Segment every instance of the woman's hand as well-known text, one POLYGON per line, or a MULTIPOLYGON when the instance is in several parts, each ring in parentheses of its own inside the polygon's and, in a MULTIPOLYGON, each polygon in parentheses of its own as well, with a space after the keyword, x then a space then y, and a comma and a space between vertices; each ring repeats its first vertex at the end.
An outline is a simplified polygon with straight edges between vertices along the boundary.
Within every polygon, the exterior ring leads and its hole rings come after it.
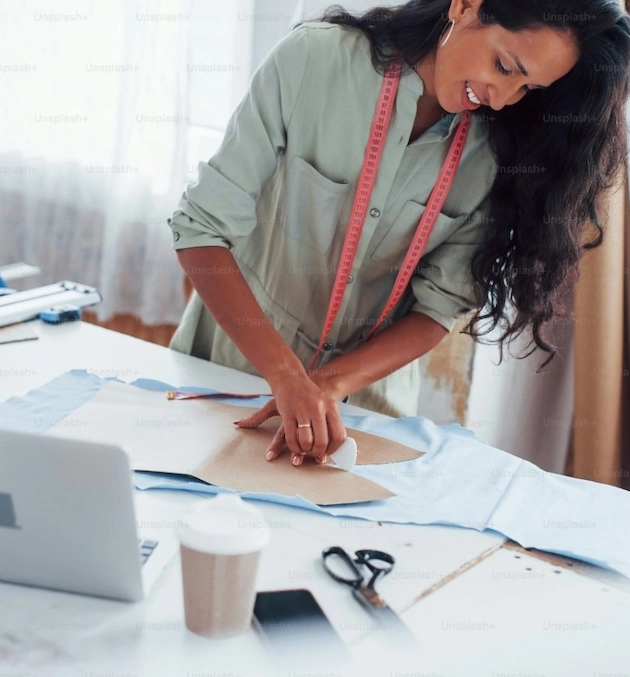
POLYGON ((298 467, 306 454, 312 454, 320 464, 341 445, 347 436, 336 402, 341 397, 335 394, 331 380, 320 374, 304 375, 286 376, 271 384, 274 398, 252 416, 237 422, 240 427, 255 427, 274 416, 281 416, 282 422, 266 453, 266 459, 270 461, 278 457, 286 444, 292 453, 292 463, 298 467))

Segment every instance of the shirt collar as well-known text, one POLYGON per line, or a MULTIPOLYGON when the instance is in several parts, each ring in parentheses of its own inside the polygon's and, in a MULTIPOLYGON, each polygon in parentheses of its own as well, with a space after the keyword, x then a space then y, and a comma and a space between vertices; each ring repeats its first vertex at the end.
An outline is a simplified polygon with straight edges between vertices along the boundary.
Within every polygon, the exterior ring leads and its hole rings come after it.
MULTIPOLYGON (((448 138, 453 134, 463 115, 463 111, 456 113, 450 113, 445 116, 428 130, 426 134, 430 133, 431 140, 442 140, 448 138)), ((401 76, 399 86, 415 96, 416 101, 424 92, 424 82, 415 69, 409 67, 401 76)))
POLYGON ((417 97, 421 96, 424 91, 424 85, 423 81, 416 71, 412 68, 406 68, 404 73, 401 76, 399 86, 406 89, 417 97))

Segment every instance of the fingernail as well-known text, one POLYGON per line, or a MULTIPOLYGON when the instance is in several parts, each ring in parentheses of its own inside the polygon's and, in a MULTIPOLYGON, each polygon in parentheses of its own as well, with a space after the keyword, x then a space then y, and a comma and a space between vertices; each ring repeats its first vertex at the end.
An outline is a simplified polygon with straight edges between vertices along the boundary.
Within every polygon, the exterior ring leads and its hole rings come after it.
POLYGON ((325 456, 321 456, 323 457, 318 457, 316 458, 316 462, 321 464, 325 464, 327 460, 327 457, 325 456))
POLYGON ((270 449, 268 451, 267 449, 266 455, 265 457, 267 461, 273 460, 274 456, 274 452, 270 449))
POLYGON ((298 466, 300 465, 302 461, 302 457, 298 455, 294 455, 292 459, 292 463, 294 466, 298 466))
POLYGON ((236 420, 238 421, 234 421, 233 424, 238 425, 240 422, 240 420, 236 420))

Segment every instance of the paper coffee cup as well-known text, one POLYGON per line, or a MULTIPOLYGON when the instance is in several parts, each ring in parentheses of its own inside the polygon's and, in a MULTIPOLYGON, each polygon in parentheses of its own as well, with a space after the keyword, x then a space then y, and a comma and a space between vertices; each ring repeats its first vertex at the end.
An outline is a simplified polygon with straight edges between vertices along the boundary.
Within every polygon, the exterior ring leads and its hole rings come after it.
POLYGON ((237 634, 248 628, 251 622, 256 593, 255 584, 260 553, 269 541, 269 532, 262 512, 233 494, 220 494, 212 499, 205 499, 196 503, 182 519, 184 526, 178 530, 180 544, 185 615, 186 625, 192 632, 209 637, 224 637, 237 634))

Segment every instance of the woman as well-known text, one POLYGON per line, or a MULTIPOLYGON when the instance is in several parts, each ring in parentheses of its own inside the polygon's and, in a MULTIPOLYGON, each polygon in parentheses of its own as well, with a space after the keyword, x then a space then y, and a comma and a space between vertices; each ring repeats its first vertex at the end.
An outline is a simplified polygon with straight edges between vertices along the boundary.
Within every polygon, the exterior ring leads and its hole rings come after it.
POLYGON ((279 413, 282 422, 266 457, 272 461, 287 445, 297 466, 308 453, 322 461, 342 443, 346 433, 336 403, 350 395, 350 401, 394 415, 413 414, 418 382, 417 359, 438 344, 459 318, 474 312, 466 331, 476 338, 497 326, 503 329, 502 342, 528 330, 535 348, 554 355, 541 330, 553 316, 559 288, 574 272, 581 253, 602 241, 597 205, 604 188, 611 186, 626 157, 625 106, 630 58, 630 22, 615 0, 415 0, 393 9, 377 8, 358 18, 334 7, 320 21, 302 24, 283 39, 254 74, 249 92, 232 117, 221 148, 207 164, 199 163, 199 182, 187 189, 170 223, 179 259, 196 290, 172 343, 172 348, 265 377, 274 399, 241 426, 253 426, 279 413), (321 337, 384 73, 391 66, 402 69, 368 210, 333 327, 321 337), (465 114, 470 124, 458 167, 421 259, 399 301, 372 339, 366 340, 388 298, 425 206, 465 114), (311 366, 321 340, 325 341, 323 355, 311 366), (595 223, 596 237, 586 234, 588 222, 595 223))

